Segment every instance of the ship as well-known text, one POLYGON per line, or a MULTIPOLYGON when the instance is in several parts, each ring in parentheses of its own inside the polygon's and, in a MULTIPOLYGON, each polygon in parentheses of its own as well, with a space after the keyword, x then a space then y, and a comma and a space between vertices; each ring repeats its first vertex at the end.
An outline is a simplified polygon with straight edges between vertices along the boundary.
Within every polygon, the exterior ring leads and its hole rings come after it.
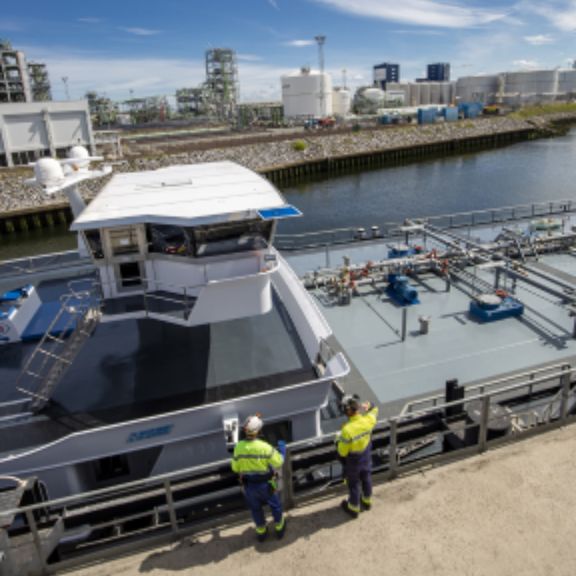
MULTIPOLYGON (((40 185, 47 194, 66 193, 75 217, 70 229, 79 235, 79 264, 69 267, 50 266, 46 274, 37 273, 25 284, 9 286, 0 299, 0 476, 38 479, 47 497, 57 498, 221 460, 228 456, 238 439, 242 421, 255 411, 264 415, 269 440, 291 442, 322 436, 322 411, 339 392, 337 381, 350 371, 345 355, 329 346, 332 332, 315 301, 273 244, 278 220, 301 216, 269 181, 232 161, 174 166, 143 172, 115 174, 87 206, 78 191, 80 181, 109 176, 110 169, 91 170, 89 153, 76 146, 67 160, 40 159, 30 183, 40 185)), ((16 282, 15 276, 5 273, 1 286, 16 282)))

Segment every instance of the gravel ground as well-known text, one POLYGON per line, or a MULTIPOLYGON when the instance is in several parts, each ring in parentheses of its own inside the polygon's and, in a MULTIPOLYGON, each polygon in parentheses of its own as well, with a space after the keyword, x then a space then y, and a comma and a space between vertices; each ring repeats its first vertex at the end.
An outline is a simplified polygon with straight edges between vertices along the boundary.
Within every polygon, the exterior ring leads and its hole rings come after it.
POLYGON ((573 576, 576 572, 576 559, 571 548, 576 537, 576 425, 568 427, 453 464, 403 478, 376 488, 374 509, 351 521, 338 508, 339 498, 291 511, 286 539, 256 544, 249 524, 189 537, 171 546, 162 547, 74 572, 78 576, 194 575, 199 576, 281 574, 287 576, 372 574, 380 576, 573 576))
MULTIPOLYGON (((306 137, 306 135, 288 137, 284 140, 251 144, 243 146, 226 147, 166 154, 153 144, 139 148, 147 155, 140 158, 133 158, 116 163, 115 172, 148 170, 170 165, 225 160, 231 160, 257 171, 265 171, 275 167, 298 164, 302 162, 361 153, 471 137, 511 131, 538 126, 545 129, 552 118, 576 117, 564 114, 533 119, 529 121, 509 118, 484 118, 476 120, 426 126, 405 126, 391 129, 365 130, 340 134, 306 137), (306 140, 307 148, 303 151, 295 151, 292 146, 295 139, 306 140)), ((31 177, 31 170, 20 169, 14 170, 0 170, 0 213, 55 203, 61 203, 66 200, 61 194, 49 198, 39 190, 24 186, 24 179, 31 177)), ((82 184, 82 192, 89 199, 102 187, 102 180, 82 184)), ((182 151, 183 145, 179 141, 178 148, 182 151)))

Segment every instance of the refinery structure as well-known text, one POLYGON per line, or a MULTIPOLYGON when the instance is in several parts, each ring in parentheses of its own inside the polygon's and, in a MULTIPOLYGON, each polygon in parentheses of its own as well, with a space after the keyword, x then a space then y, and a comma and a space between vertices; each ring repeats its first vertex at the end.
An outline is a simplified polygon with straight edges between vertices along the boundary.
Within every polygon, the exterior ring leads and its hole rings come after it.
POLYGON ((13 49, 12 45, 6 40, 0 39, 0 103, 44 101, 51 101, 51 88, 45 63, 27 62, 23 52, 13 49))
MULTIPOLYGON (((96 128, 108 130, 116 126, 160 125, 169 122, 217 123, 242 129, 256 126, 311 125, 316 127, 329 126, 349 118, 370 116, 380 118, 391 113, 406 120, 415 120, 419 108, 438 107, 439 115, 442 109, 473 102, 486 107, 494 104, 513 109, 528 104, 573 100, 576 95, 576 68, 510 72, 472 76, 450 80, 450 62, 434 62, 426 65, 424 76, 411 81, 401 79, 401 64, 384 58, 372 66, 372 80, 370 84, 352 89, 347 86, 345 69, 340 83, 325 69, 324 51, 327 37, 319 34, 313 38, 318 51, 318 64, 316 68, 307 65, 280 77, 280 99, 276 101, 241 102, 237 54, 231 47, 213 47, 205 52, 205 79, 197 86, 180 88, 170 95, 135 96, 131 89, 129 99, 116 101, 93 90, 85 94, 91 121, 96 128)), ((45 64, 27 61, 23 52, 14 49, 8 41, 0 39, 0 104, 21 104, 52 101, 51 88, 45 64)), ((13 121, 5 120, 15 112, 4 108, 2 116, 6 125, 1 152, 4 165, 16 164, 42 153, 38 143, 29 146, 25 137, 12 135, 13 121)), ((86 107, 69 102, 78 119, 83 117, 86 107)), ((66 99, 70 100, 67 77, 63 77, 66 99)), ((43 150, 61 147, 51 144, 44 138, 43 150)), ((84 143, 90 145, 89 139, 82 136, 84 143)))

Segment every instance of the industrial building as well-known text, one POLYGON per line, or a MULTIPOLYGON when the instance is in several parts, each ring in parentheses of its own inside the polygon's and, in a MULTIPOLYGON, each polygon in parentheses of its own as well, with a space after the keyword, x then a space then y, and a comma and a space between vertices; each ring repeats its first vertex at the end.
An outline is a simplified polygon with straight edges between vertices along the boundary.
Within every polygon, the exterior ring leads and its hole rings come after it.
POLYGON ((282 88, 282 100, 284 107, 284 118, 306 118, 313 117, 318 118, 333 115, 332 80, 330 74, 313 71, 307 67, 303 67, 299 72, 281 77, 282 88))
POLYGON ((427 65, 427 74, 426 81, 431 82, 450 82, 450 63, 435 63, 427 65))
POLYGON ((8 103, 0 105, 0 166, 13 166, 26 164, 44 156, 64 157, 71 146, 79 144, 88 148, 94 153, 94 141, 90 119, 90 114, 87 101, 23 103, 8 103))
POLYGON ((245 102, 237 105, 237 125, 240 129, 252 126, 278 126, 282 124, 284 116, 283 113, 283 106, 281 102, 245 102))
POLYGON ((576 69, 555 69, 553 70, 543 70, 508 72, 492 75, 472 76, 459 78, 456 84, 456 96, 459 101, 476 101, 485 104, 502 104, 512 106, 571 99, 576 96, 576 69))
POLYGON ((176 91, 176 103, 178 114, 183 115, 206 116, 228 122, 236 117, 239 94, 239 86, 236 54, 234 50, 226 48, 215 48, 206 51, 205 56, 206 81, 198 87, 188 88, 182 88, 176 91))
POLYGON ((27 63, 23 52, 13 49, 9 41, 0 40, 0 103, 43 101, 51 101, 51 91, 46 66, 41 63, 27 63))
POLYGON ((383 63, 373 66, 373 83, 375 87, 378 87, 384 90, 387 88, 387 83, 392 82, 400 82, 400 65, 393 63, 383 63))
POLYGON ((455 94, 455 82, 406 82, 404 83, 388 83, 385 98, 387 105, 404 105, 409 106, 436 105, 447 105, 454 102, 455 94))

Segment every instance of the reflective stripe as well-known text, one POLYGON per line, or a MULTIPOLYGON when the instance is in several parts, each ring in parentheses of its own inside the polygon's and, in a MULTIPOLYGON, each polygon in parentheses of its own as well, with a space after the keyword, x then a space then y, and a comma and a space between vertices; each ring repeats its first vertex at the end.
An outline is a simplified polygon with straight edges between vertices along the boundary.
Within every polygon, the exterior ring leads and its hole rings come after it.
POLYGON ((240 454, 234 455, 233 459, 235 460, 244 459, 269 459, 273 456, 273 452, 269 452, 271 453, 263 454, 240 454))
POLYGON ((360 513, 360 511, 361 511, 359 507, 354 506, 349 502, 347 502, 347 505, 350 510, 356 513, 360 513))
POLYGON ((266 526, 260 527, 256 526, 255 531, 256 529, 257 534, 262 534, 266 533, 267 529, 267 527, 266 526))
POLYGON ((275 529, 276 531, 280 531, 284 528, 285 522, 285 516, 282 516, 282 518, 281 522, 275 525, 275 529))
POLYGON ((367 435, 370 435, 372 431, 370 430, 369 430, 355 436, 349 439, 347 438, 341 438, 340 441, 347 444, 348 443, 352 443, 362 438, 367 435))

